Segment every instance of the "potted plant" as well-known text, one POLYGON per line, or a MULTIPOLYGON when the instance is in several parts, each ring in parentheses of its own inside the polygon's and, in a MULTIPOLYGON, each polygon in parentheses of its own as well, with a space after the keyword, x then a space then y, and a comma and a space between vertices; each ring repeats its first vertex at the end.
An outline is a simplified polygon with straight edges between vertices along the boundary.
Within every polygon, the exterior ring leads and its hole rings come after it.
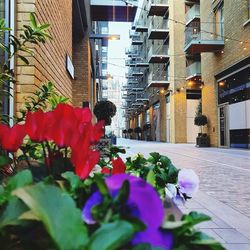
POLYGON ((151 133, 150 128, 151 130, 151 124, 147 123, 146 124, 145 123, 143 127, 144 135, 144 139, 148 141, 151 140, 151 133))
POLYGON ((105 133, 105 127, 111 125, 112 121, 112 117, 114 117, 116 113, 117 110, 115 104, 110 101, 106 100, 108 101, 101 101, 97 102, 94 108, 94 113, 96 117, 98 122, 101 121, 105 122, 104 123, 104 135, 97 146, 98 150, 103 154, 105 154, 105 151, 109 148, 112 143, 112 142, 111 138, 107 138, 106 134, 105 133))
POLYGON ((139 141, 141 138, 142 131, 141 127, 136 127, 134 130, 135 134, 136 132, 137 138, 139 141))
POLYGON ((201 147, 208 147, 209 145, 209 138, 207 134, 205 133, 203 133, 203 126, 207 125, 208 123, 208 121, 207 116, 203 115, 202 112, 202 106, 201 102, 200 102, 197 108, 196 115, 194 121, 194 123, 195 125, 200 127, 200 133, 198 133, 198 135, 196 139, 196 146, 201 147))
POLYGON ((124 128, 123 133, 125 138, 127 138, 127 130, 125 129, 124 128))
POLYGON ((116 113, 117 110, 115 104, 110 101, 106 100, 108 101, 101 101, 97 102, 94 108, 94 113, 98 121, 104 121, 105 125, 106 126, 107 126, 111 125, 112 121, 112 117, 114 117, 116 113))
POLYGON ((130 127, 127 131, 127 132, 129 135, 129 139, 131 139, 133 131, 132 127, 131 129, 130 127))

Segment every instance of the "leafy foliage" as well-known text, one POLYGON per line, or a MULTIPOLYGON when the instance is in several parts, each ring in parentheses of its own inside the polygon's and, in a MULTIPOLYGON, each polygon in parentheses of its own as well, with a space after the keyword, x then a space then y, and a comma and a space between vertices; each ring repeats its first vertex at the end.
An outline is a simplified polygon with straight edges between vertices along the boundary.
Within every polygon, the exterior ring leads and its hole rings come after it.
MULTIPOLYGON (((0 72, 0 96, 6 95, 9 96, 10 94, 10 87, 11 89, 10 83, 15 83, 15 81, 13 69, 10 68, 10 61, 14 56, 21 60, 24 64, 28 65, 29 61, 26 55, 33 55, 32 45, 35 45, 41 43, 45 43, 46 39, 51 39, 51 38, 47 31, 50 25, 48 24, 38 24, 34 15, 31 12, 30 17, 30 25, 23 25, 23 31, 18 38, 17 36, 11 35, 10 36, 9 46, 6 46, 3 41, 4 41, 3 37, 12 29, 7 28, 5 24, 5 20, 3 19, 0 20, 0 39, 1 37, 0 48, 1 52, 8 54, 8 58, 1 67, 0 72)), ((2 117, 2 118, 8 124, 8 118, 2 117)))
POLYGON ((127 165, 127 172, 140 177, 146 180, 155 187, 161 196, 165 195, 164 191, 167 183, 177 184, 178 169, 174 166, 169 158, 158 153, 151 153, 149 158, 147 160, 142 154, 138 154, 133 157, 127 158, 126 167, 127 165))
POLYGON ((222 250, 225 248, 215 240, 204 233, 197 231, 195 228, 196 225, 203 222, 208 221, 211 219, 209 216, 199 213, 195 212, 191 212, 188 214, 183 216, 180 221, 176 221, 173 215, 168 217, 168 218, 162 227, 167 230, 171 232, 174 236, 173 249, 178 250, 184 249, 187 250, 198 250, 202 249, 207 250, 222 250))
POLYGON ((105 125, 110 125, 111 123, 111 118, 115 116, 117 110, 116 109, 116 105, 109 101, 100 101, 98 102, 97 102, 94 109, 94 113, 97 118, 98 121, 104 120, 105 121, 105 125))

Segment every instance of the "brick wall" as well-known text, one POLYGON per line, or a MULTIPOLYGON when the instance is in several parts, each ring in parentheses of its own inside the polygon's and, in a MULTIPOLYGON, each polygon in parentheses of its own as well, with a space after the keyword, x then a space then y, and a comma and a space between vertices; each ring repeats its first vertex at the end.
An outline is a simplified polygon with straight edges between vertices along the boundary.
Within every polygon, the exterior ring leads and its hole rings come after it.
POLYGON ((89 41, 86 36, 85 38, 74 39, 73 64, 74 62, 75 68, 75 79, 73 82, 73 105, 76 106, 82 106, 82 102, 85 102, 90 100, 90 77, 91 79, 90 72, 90 54, 89 41))
POLYGON ((55 1, 49 0, 17 0, 17 35, 20 34, 23 25, 29 23, 29 12, 35 12, 37 19, 39 23, 50 23, 51 25, 49 32, 54 39, 51 41, 47 41, 44 45, 34 46, 34 57, 27 57, 30 61, 30 65, 26 66, 18 59, 16 63, 16 76, 17 80, 16 89, 16 106, 17 110, 21 107, 25 97, 30 94, 39 86, 43 83, 51 80, 60 94, 69 97, 72 101, 72 80, 66 70, 66 55, 68 54, 72 60, 72 0, 66 0, 55 1))
MULTIPOLYGON (((207 129, 210 136, 212 146, 218 146, 218 122, 217 99, 217 84, 214 77, 215 74, 225 69, 231 65, 239 61, 250 54, 250 44, 241 44, 239 41, 225 40, 224 54, 220 52, 214 53, 202 53, 201 59, 202 77, 205 85, 202 91, 203 99, 203 113, 208 116, 209 123, 207 129)), ((244 41, 250 41, 250 25, 244 26, 242 25, 248 20, 247 11, 247 0, 226 0, 224 3, 224 25, 225 37, 230 37, 244 41)), ((214 22, 214 16, 211 1, 201 0, 201 22, 214 22)))
MULTIPOLYGON (((171 98, 171 130, 170 132, 171 142, 176 143, 183 143, 187 141, 186 118, 186 96, 185 91, 178 92, 174 92, 175 90, 185 86, 186 84, 185 78, 183 78, 186 74, 186 62, 183 49, 185 37, 184 33, 185 27, 182 25, 171 21, 169 22, 170 30, 170 53, 172 56, 170 56, 170 87, 173 91, 173 94, 171 98), (173 56, 174 55, 180 55, 183 54, 183 56, 173 56)), ((170 3, 169 15, 170 19, 178 20, 185 23, 185 5, 184 1, 179 1, 171 0, 170 3)))

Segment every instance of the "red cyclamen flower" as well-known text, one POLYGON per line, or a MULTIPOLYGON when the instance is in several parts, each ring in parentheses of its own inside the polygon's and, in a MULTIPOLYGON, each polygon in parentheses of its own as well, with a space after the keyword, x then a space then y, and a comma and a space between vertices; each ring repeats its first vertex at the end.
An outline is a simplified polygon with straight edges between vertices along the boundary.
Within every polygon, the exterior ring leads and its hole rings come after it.
POLYGON ((125 173, 126 169, 126 166, 122 159, 119 157, 116 159, 112 159, 112 165, 113 167, 112 172, 113 176, 115 174, 120 174, 125 173))
POLYGON ((19 149, 23 142, 23 140, 26 134, 25 131, 25 127, 26 126, 17 124, 12 127, 11 128, 6 125, 0 124, 0 141, 1 145, 4 150, 12 152, 16 152, 19 149))

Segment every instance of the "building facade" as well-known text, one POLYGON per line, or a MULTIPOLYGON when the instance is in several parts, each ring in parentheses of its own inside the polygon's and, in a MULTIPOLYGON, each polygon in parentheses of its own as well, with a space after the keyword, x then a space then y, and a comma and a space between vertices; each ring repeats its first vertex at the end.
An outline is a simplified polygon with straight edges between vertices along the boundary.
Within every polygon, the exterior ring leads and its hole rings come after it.
POLYGON ((213 1, 199 0, 180 1, 166 0, 145 0, 141 9, 141 13, 133 27, 132 46, 126 53, 130 57, 127 62, 128 70, 128 83, 124 95, 127 111, 127 127, 143 126, 146 122, 151 124, 151 140, 178 143, 194 143, 199 130, 194 124, 195 113, 198 105, 202 102, 203 114, 208 117, 208 124, 205 128, 205 132, 209 135, 212 146, 240 147, 249 147, 249 124, 250 120, 249 109, 249 75, 250 71, 249 64, 250 48, 249 1, 244 0, 236 1, 227 1, 217 0, 213 1), (143 60, 144 68, 137 61, 143 60))
MULTIPOLYGON (((23 54, 29 60, 29 64, 25 65, 21 60, 15 59, 11 61, 11 68, 14 69, 16 82, 14 85, 13 97, 1 101, 1 113, 8 114, 12 116, 18 112, 23 106, 26 97, 31 95, 40 86, 44 83, 50 81, 54 84, 57 91, 62 95, 69 98, 70 102, 75 106, 84 107, 89 106, 92 110, 97 100, 102 98, 101 93, 105 71, 105 67, 107 67, 107 55, 105 55, 105 49, 108 45, 107 41, 108 37, 108 21, 133 21, 136 13, 136 6, 129 6, 123 1, 114 1, 107 0, 103 1, 93 0, 64 0, 60 1, 42 0, 0 0, 0 13, 1 17, 5 18, 8 26, 12 28, 12 34, 19 36, 22 31, 22 27, 29 24, 29 16, 31 12, 34 13, 39 23, 50 23, 49 32, 53 39, 48 41, 44 44, 40 44, 32 47, 34 53, 32 56, 28 54, 23 54), (112 14, 113 11, 117 16, 112 14)), ((4 55, 1 55, 1 61, 5 60, 4 55)), ((6 45, 10 44, 6 38, 6 45)), ((137 2, 137 0, 131 2, 137 2)))

